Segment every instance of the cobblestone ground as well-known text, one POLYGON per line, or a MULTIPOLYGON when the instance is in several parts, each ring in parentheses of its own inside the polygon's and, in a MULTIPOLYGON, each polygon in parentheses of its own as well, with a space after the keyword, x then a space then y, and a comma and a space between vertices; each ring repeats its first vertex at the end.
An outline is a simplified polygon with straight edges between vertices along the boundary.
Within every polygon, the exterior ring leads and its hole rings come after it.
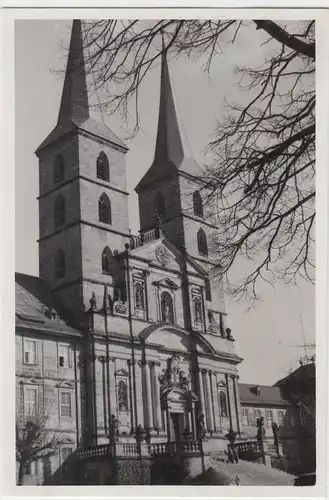
POLYGON ((294 485, 294 476, 282 471, 251 462, 241 461, 237 464, 232 464, 221 460, 217 460, 210 457, 205 457, 205 466, 206 472, 198 476, 196 470, 192 471, 189 477, 191 482, 195 484, 230 485, 253 486, 287 486, 294 485))

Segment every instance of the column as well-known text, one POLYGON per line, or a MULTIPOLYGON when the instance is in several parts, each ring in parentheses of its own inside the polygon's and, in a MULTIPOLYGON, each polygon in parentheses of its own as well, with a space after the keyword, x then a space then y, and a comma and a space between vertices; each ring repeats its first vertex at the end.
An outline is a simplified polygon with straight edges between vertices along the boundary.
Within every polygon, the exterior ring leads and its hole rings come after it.
POLYGON ((152 407, 152 394, 151 381, 150 366, 148 362, 144 363, 146 364, 143 364, 144 369, 145 391, 145 427, 149 429, 153 428, 152 407))
POLYGON ((204 424, 207 431, 206 411, 205 404, 205 400, 203 378, 202 370, 200 369, 199 368, 198 374, 199 378, 199 382, 200 394, 199 393, 200 401, 200 408, 201 414, 205 415, 204 416, 204 424))
POLYGON ((213 431, 214 429, 213 414, 213 408, 212 401, 210 384, 209 375, 207 371, 208 370, 203 370, 204 380, 205 391, 207 403, 206 413, 207 419, 207 426, 209 431, 213 431))
POLYGON ((227 393, 227 401, 229 418, 230 428, 233 428, 232 416, 231 405, 230 391, 229 382, 229 378, 228 374, 225 374, 226 387, 227 393))
POLYGON ((237 430, 237 420, 236 409, 234 393, 234 388, 232 375, 229 375, 228 380, 229 389, 230 395, 230 404, 231 412, 232 424, 232 428, 235 430, 237 430))
POLYGON ((137 418, 138 422, 137 425, 141 425, 144 429, 145 426, 144 421, 143 396, 143 392, 142 369, 142 364, 139 360, 136 364, 136 394, 137 414, 137 418))
POLYGON ((153 371, 154 393, 154 410, 155 408, 154 417, 154 427, 157 431, 158 430, 162 427, 161 420, 161 412, 160 391, 160 385, 159 380, 158 367, 160 366, 160 362, 155 362, 153 365, 153 371))
POLYGON ((237 429, 237 430, 240 436, 241 433, 241 429, 240 425, 241 419, 241 411, 240 398, 238 386, 238 375, 234 375, 236 376, 233 376, 233 387, 234 391, 235 407, 236 411, 237 429))
POLYGON ((219 413, 218 393, 217 388, 217 380, 216 373, 212 372, 210 377, 211 379, 212 393, 213 397, 213 401, 214 419, 215 429, 218 433, 221 429, 221 425, 219 413))
POLYGON ((130 405, 129 403, 130 409, 130 420, 131 430, 135 429, 135 403, 134 384, 133 380, 134 376, 133 364, 132 360, 127 360, 129 375, 129 397, 130 405))
MULTIPOLYGON (((117 404, 116 391, 115 370, 115 359, 117 358, 111 357, 109 359, 109 379, 110 394, 111 410, 111 414, 117 415, 117 404)), ((111 417, 111 415, 108 416, 111 417)))

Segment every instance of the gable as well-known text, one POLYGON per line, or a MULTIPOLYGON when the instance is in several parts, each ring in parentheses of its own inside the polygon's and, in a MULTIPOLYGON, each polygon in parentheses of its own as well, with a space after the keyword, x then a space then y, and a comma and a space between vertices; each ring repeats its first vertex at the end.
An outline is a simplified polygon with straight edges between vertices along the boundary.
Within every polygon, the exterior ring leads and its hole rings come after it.
POLYGON ((136 248, 131 251, 131 256, 132 260, 135 257, 147 261, 150 266, 162 267, 162 268, 174 271, 179 271, 180 267, 178 259, 179 252, 175 249, 167 242, 165 238, 160 238, 148 243, 144 244, 136 248))
MULTIPOLYGON (((147 262, 151 266, 161 267, 173 271, 181 271, 182 259, 182 254, 166 237, 162 237, 134 248, 131 252, 131 258, 141 259, 147 262)), ((205 270, 189 256, 187 256, 187 272, 193 274, 197 274, 201 277, 203 277, 207 274, 205 270)))

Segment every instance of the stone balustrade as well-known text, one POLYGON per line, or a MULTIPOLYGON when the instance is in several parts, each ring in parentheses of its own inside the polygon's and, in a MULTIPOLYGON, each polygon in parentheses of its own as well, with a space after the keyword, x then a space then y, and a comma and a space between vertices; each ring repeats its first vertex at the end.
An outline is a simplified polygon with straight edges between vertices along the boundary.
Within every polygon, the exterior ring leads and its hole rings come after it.
POLYGON ((163 455, 185 455, 199 453, 201 452, 199 441, 185 441, 180 443, 172 442, 153 443, 149 444, 145 443, 139 445, 136 443, 119 443, 95 446, 77 452, 77 460, 101 459, 107 457, 134 457, 138 456, 149 457, 163 455))
POLYGON ((155 228, 148 231, 146 231, 136 236, 131 236, 130 241, 130 245, 131 249, 134 249, 142 246, 159 238, 159 228, 155 228))

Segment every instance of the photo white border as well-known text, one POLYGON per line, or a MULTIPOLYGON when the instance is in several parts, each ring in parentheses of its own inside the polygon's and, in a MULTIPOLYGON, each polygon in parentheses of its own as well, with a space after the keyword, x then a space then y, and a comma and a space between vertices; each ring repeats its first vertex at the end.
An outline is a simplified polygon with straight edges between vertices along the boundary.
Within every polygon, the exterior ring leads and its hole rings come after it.
MULTIPOLYGON (((105 498, 109 496, 116 498, 157 497, 161 498, 202 497, 206 498, 223 497, 273 497, 277 498, 326 497, 326 486, 328 437, 326 421, 327 407, 327 315, 328 302, 327 285, 328 279, 327 250, 328 232, 329 98, 329 76, 328 51, 329 45, 329 14, 327 10, 310 8, 310 2, 289 2, 308 9, 253 9, 244 2, 235 0, 228 4, 236 10, 217 8, 218 1, 208 1, 201 9, 195 1, 165 1, 166 5, 175 9, 157 7, 154 1, 143 2, 143 6, 153 6, 149 9, 136 8, 138 2, 119 2, 120 8, 116 8, 117 3, 97 0, 98 6, 106 5, 107 9, 94 9, 89 2, 71 1, 69 5, 75 8, 50 8, 42 2, 48 8, 34 9, 19 8, 2 10, 1 22, 2 92, 1 133, 3 158, 1 165, 1 200, 0 231, 3 239, 0 246, 0 261, 1 291, 0 304, 2 343, 1 356, 1 406, 5 411, 0 412, 1 443, 0 466, 0 494, 5 498, 20 498, 30 496, 34 498, 56 497, 65 498, 105 498), (15 437, 14 433, 15 411, 15 318, 14 313, 15 301, 13 276, 14 272, 15 217, 14 206, 15 195, 14 182, 15 159, 14 154, 15 142, 14 103, 14 19, 68 19, 77 18, 175 18, 212 17, 244 19, 248 18, 293 19, 316 19, 317 43, 317 179, 316 259, 317 265, 316 310, 317 432, 317 485, 313 487, 287 487, 205 486, 63 486, 36 486, 16 487, 15 482, 15 437), (181 8, 194 4, 194 8, 181 8), (98 495, 92 495, 96 487, 98 495)), ((253 6, 266 7, 266 2, 252 1, 253 6)), ((66 6, 65 0, 56 0, 57 7, 66 6)), ((287 2, 277 1, 275 5, 287 7, 287 2)), ((14 6, 15 2, 6 1, 6 6, 14 6)), ((316 5, 328 6, 328 1, 321 2, 316 5)), ((24 7, 36 2, 26 0, 24 7)))

